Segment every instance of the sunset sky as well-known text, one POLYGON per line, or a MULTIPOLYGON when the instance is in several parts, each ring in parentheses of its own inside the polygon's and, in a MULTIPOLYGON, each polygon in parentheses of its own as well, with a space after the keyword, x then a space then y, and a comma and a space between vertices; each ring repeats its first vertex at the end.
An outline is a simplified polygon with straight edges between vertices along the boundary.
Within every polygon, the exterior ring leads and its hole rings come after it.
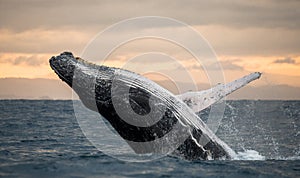
MULTIPOLYGON (((71 51, 75 56, 80 56, 87 45, 97 34, 106 28, 122 20, 142 16, 160 16, 172 18, 183 22, 191 26, 207 40, 215 51, 223 68, 226 81, 230 81, 252 72, 258 71, 264 74, 261 79, 251 85, 264 86, 287 85, 293 87, 300 87, 300 1, 294 0, 260 0, 248 1, 236 0, 220 1, 216 0, 208 1, 140 1, 136 0, 124 1, 73 1, 61 0, 47 1, 27 0, 23 1, 13 0, 0 0, 0 78, 35 78, 58 79, 49 67, 48 61, 51 56, 59 54, 64 51, 71 51)), ((165 41, 152 39, 145 39, 131 42, 123 45, 111 55, 105 64, 111 66, 121 67, 126 64, 126 61, 145 52, 154 51, 166 53, 181 62, 196 77, 196 81, 200 83, 207 82, 200 67, 195 66, 191 56, 174 44, 165 41)), ((174 27, 166 27, 172 31, 181 30, 174 27)), ((114 39, 121 35, 117 33, 110 38, 114 39)), ((153 27, 153 30, 159 30, 163 27, 153 27)))

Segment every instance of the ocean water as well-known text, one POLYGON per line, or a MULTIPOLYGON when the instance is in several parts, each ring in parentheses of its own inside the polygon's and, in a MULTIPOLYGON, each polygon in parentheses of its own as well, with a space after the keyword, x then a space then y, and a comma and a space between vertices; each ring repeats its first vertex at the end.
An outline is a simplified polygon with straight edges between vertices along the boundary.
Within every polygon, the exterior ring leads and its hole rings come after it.
MULTIPOLYGON (((267 101, 255 100, 226 101, 226 107, 223 119, 216 135, 239 153, 239 160, 188 161, 174 156, 168 156, 148 162, 126 162, 108 156, 95 148, 82 133, 74 114, 72 101, 32 100, 0 100, 0 177, 7 177, 133 177, 235 177, 300 177, 300 101, 267 101)), ((203 120, 207 119, 209 108, 198 114, 203 120)))

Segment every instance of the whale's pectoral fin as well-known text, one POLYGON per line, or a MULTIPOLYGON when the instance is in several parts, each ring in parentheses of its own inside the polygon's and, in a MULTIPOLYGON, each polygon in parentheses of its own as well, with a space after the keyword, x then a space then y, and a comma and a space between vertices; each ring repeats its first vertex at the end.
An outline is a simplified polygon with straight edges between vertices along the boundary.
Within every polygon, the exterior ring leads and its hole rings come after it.
POLYGON ((179 95, 177 95, 177 97, 185 102, 194 112, 198 112, 208 107, 233 92, 249 83, 261 77, 261 73, 257 72, 255 72, 236 80, 226 84, 220 84, 213 88, 207 90, 196 92, 189 92, 179 95))

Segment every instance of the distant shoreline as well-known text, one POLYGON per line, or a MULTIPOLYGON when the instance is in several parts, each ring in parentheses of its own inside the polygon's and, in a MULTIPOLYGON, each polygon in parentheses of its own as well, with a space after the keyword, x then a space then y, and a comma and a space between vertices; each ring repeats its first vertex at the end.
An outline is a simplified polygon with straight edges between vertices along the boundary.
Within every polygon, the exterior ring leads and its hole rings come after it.
MULTIPOLYGON (((64 99, 0 99, 0 101, 80 101, 80 100, 64 99)), ((281 99, 283 100, 279 99, 229 99, 224 101, 300 101, 300 99, 281 99)))

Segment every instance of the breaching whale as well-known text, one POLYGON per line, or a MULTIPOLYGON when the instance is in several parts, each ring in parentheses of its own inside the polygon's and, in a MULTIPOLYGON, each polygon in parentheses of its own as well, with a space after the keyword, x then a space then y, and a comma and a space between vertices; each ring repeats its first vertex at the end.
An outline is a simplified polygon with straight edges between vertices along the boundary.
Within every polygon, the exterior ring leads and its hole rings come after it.
POLYGON ((250 82, 260 77, 261 73, 256 72, 225 85, 221 84, 209 90, 197 92, 189 92, 176 96, 171 93, 154 82, 144 77, 133 72, 117 68, 96 65, 74 56, 69 52, 64 52, 57 56, 53 56, 49 61, 52 68, 62 81, 66 82, 78 95, 83 104, 92 111, 95 111, 102 115, 137 154, 156 153, 172 151, 180 155, 189 160, 202 159, 231 159, 236 156, 234 151, 225 143, 217 137, 195 113, 202 110, 250 82))

